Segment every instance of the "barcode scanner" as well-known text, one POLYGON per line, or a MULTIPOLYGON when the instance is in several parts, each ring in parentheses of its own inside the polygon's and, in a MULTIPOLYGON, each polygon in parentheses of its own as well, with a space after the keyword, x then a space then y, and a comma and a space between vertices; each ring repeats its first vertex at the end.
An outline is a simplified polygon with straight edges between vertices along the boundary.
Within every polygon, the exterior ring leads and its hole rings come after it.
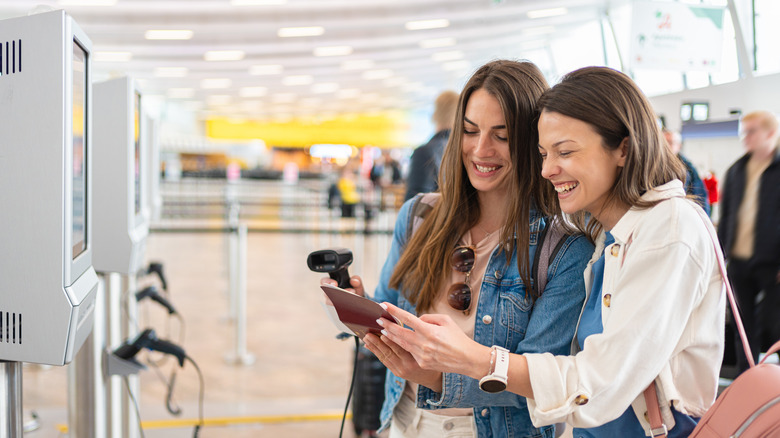
POLYGON ((353 254, 349 249, 343 248, 329 248, 316 251, 310 253, 307 259, 307 264, 310 270, 315 272, 328 273, 330 277, 338 282, 338 287, 343 289, 350 288, 348 266, 353 262, 353 254))
POLYGON ((127 341, 113 352, 117 357, 127 360, 131 360, 143 348, 168 354, 175 356, 178 360, 179 364, 183 367, 186 354, 182 348, 168 341, 157 338, 156 334, 153 329, 145 329, 132 341, 127 341))
POLYGON ((162 263, 158 262, 151 262, 148 267, 147 274, 153 274, 153 273, 157 275, 161 283, 163 290, 167 291, 168 290, 167 286, 167 282, 164 275, 163 271, 163 267, 162 263))
POLYGON ((148 298, 158 303, 167 309, 169 314, 175 314, 176 311, 172 304, 166 299, 160 295, 155 286, 149 286, 144 289, 140 291, 135 294, 137 301, 141 301, 145 298, 148 298))

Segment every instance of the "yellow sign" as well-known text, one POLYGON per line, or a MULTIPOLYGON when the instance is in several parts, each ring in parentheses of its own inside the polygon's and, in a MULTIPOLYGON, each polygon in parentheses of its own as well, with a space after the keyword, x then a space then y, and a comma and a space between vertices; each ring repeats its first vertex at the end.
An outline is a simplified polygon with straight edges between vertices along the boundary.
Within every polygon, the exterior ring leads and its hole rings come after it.
POLYGON ((409 132, 410 128, 406 114, 399 112, 386 112, 370 115, 343 116, 324 121, 297 119, 281 122, 243 121, 238 122, 225 118, 214 118, 206 121, 206 135, 213 140, 245 140, 262 139, 268 146, 291 147, 307 147, 318 143, 348 144, 360 147, 368 145, 383 147, 410 147, 409 132))

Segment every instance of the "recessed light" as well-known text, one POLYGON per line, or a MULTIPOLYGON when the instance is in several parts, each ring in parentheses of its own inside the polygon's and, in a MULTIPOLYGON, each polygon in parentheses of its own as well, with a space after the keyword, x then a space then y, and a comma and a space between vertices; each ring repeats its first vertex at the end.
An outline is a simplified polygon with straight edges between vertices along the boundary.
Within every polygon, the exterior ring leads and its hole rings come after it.
POLYGON ((204 79, 200 81, 201 88, 208 89, 222 89, 231 87, 232 81, 228 78, 207 78, 209 79, 204 79))
POLYGON ((362 74, 362 78, 368 80, 386 79, 393 76, 393 71, 389 69, 378 69, 376 70, 367 70, 362 74))
POLYGON ((231 0, 230 4, 234 6, 247 6, 268 5, 281 5, 286 4, 286 0, 231 0))
POLYGON ((230 103, 232 99, 230 95, 211 95, 206 97, 206 102, 210 105, 225 105, 230 103))
POLYGON ((324 28, 320 26, 310 26, 308 27, 294 27, 280 28, 276 34, 280 37, 295 37, 318 36, 324 34, 324 28))
POLYGON ((193 30, 147 30, 144 35, 146 40, 190 40, 193 36, 193 30))
POLYGON ((282 84, 286 86, 292 86, 309 85, 313 83, 313 76, 309 75, 292 75, 282 78, 282 84))
POLYGON ((452 46, 456 44, 456 39, 449 37, 444 38, 439 38, 429 39, 423 40, 418 43, 421 48, 436 48, 452 46))
POLYGON ((535 36, 549 34, 555 31, 555 26, 539 26, 535 27, 526 28, 522 29, 522 34, 526 36, 535 36))
POLYGON ((329 83, 317 83, 312 86, 311 91, 316 94, 333 93, 339 89, 338 83, 333 82, 329 83))
POLYGON ((421 20, 406 22, 405 26, 407 30, 420 30, 440 28, 444 28, 449 26, 450 24, 449 20, 445 19, 431 19, 427 20, 421 20))
POLYGON ((159 77, 185 77, 188 73, 188 69, 184 67, 159 67, 154 69, 154 76, 159 77))
POLYGON ((316 47, 313 52, 314 56, 322 57, 331 56, 345 56, 350 54, 353 52, 353 48, 350 46, 327 46, 325 47, 316 47))
POLYGON ((442 65, 443 70, 448 71, 456 71, 469 70, 471 67, 471 63, 466 60, 459 60, 457 61, 453 61, 447 62, 442 65))
POLYGON ((528 17, 532 19, 543 18, 564 15, 568 13, 567 8, 563 7, 555 7, 557 8, 542 9, 529 11, 527 14, 528 17))
POLYGON ((268 90, 266 87, 256 86, 258 87, 244 87, 239 90, 239 95, 242 97, 261 97, 266 95, 268 90))
POLYGON ((95 53, 94 61, 99 62, 126 62, 132 60, 132 53, 124 51, 99 51, 95 53))
POLYGON ((297 95, 293 93, 278 93, 271 96, 271 100, 275 103, 289 103, 293 102, 297 99, 297 95))
POLYGON ((432 59, 437 62, 444 62, 458 60, 464 58, 464 53, 461 51, 446 51, 442 52, 437 52, 432 55, 432 59))
POLYGON ((281 74, 283 70, 283 65, 255 65, 250 67, 249 72, 250 75, 274 75, 281 74))
POLYGON ((59 5, 70 6, 112 6, 116 4, 117 0, 59 0, 59 5))
POLYGON ((169 98, 184 99, 188 99, 193 97, 195 93, 195 90, 191 88, 169 88, 166 94, 169 98))
POLYGON ((336 97, 340 99, 349 99, 358 97, 362 94, 360 89, 341 89, 336 92, 336 97))
POLYGON ((375 64, 373 60, 348 60, 341 63, 341 69, 346 71, 355 70, 364 70, 368 69, 373 68, 375 64))
POLYGON ((215 51, 207 51, 204 55, 204 60, 209 61, 237 61, 243 59, 245 55, 245 52, 240 50, 219 50, 215 51))

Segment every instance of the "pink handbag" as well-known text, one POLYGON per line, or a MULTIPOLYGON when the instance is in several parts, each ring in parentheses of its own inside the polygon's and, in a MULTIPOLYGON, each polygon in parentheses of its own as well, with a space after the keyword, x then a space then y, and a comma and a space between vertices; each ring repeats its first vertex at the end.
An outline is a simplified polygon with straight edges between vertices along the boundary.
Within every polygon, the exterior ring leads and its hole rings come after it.
MULTIPOLYGON (((710 230, 711 237, 715 246, 716 254, 733 314, 750 368, 742 374, 724 390, 702 418, 690 436, 692 438, 775 438, 780 437, 780 365, 765 363, 766 358, 780 350, 780 341, 776 342, 769 350, 763 360, 757 366, 754 362, 732 289, 727 278, 725 266, 717 239, 710 230)), ((654 381, 644 392, 653 436, 667 437, 667 429, 662 420, 654 381)))

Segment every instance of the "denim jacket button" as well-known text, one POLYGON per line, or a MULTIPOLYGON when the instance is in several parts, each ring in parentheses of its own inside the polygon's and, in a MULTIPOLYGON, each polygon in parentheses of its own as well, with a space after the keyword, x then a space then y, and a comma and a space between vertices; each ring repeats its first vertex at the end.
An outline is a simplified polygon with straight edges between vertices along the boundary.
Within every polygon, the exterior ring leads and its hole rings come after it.
POLYGON ((603 303, 605 307, 610 307, 611 303, 611 294, 605 294, 603 298, 603 303))
POLYGON ((489 413, 489 410, 486 408, 481 411, 481 416, 484 417, 488 417, 489 413))
POLYGON ((614 244, 611 249, 611 255, 615 257, 617 257, 619 253, 620 245, 618 244, 614 244))
POLYGON ((484 315, 482 319, 482 322, 487 325, 491 324, 492 322, 492 317, 489 315, 484 315))
POLYGON ((501 279, 502 274, 501 273, 499 270, 496 270, 494 273, 495 278, 497 279, 501 279))

